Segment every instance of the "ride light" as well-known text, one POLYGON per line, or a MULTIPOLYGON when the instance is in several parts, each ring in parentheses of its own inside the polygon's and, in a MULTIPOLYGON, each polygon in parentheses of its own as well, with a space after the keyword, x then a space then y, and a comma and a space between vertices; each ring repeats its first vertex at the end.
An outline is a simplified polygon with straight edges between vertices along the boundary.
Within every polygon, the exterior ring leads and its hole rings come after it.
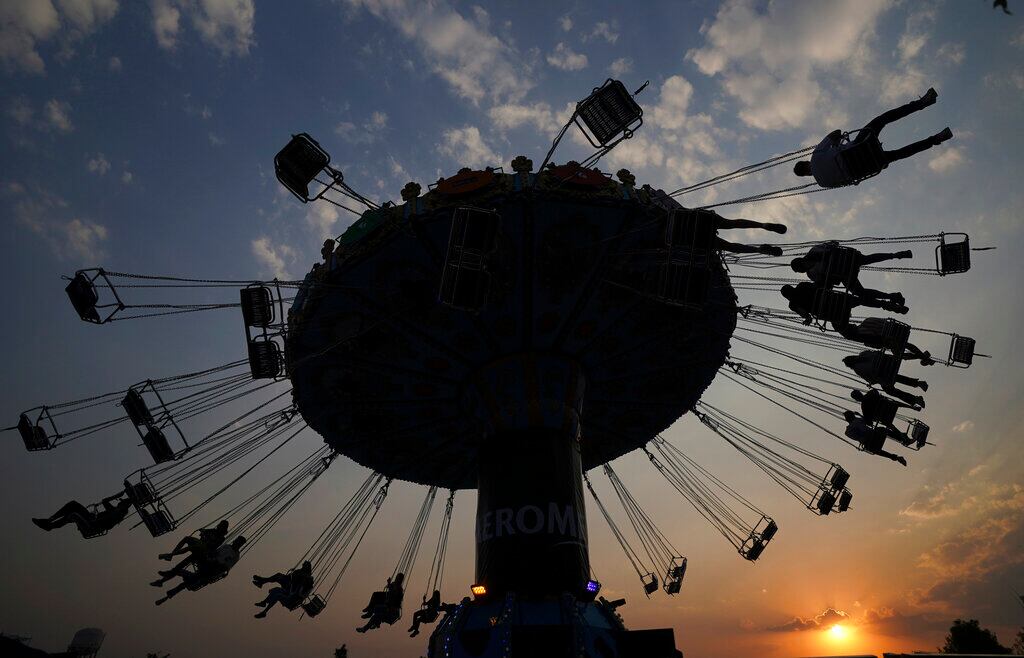
POLYGON ((487 589, 485 585, 481 584, 473 584, 471 587, 471 591, 473 595, 477 598, 484 597, 487 593, 487 589))
POLYGON ((599 592, 601 588, 601 584, 596 580, 591 579, 587 581, 586 586, 586 591, 590 593, 595 595, 599 592))

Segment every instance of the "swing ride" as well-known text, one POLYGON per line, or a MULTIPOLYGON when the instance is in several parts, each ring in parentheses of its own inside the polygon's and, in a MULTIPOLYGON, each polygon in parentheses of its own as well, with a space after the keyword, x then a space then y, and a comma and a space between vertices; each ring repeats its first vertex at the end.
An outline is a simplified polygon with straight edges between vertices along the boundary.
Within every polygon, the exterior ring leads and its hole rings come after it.
MULTIPOLYGON (((605 600, 590 565, 585 497, 589 494, 648 596, 683 594, 687 560, 673 532, 659 527, 610 462, 639 449, 659 476, 748 561, 758 561, 780 528, 774 518, 663 435, 687 412, 816 516, 852 510, 851 474, 832 458, 763 428, 733 405, 705 393, 712 382, 765 401, 826 437, 878 456, 887 437, 913 450, 928 444, 928 426, 914 415, 923 405, 876 396, 859 408, 850 392, 866 389, 897 395, 905 361, 967 368, 978 355, 972 337, 851 313, 857 305, 888 308, 862 294, 856 275, 876 271, 943 276, 969 271, 971 244, 963 233, 831 241, 816 282, 771 273, 820 243, 802 242, 755 247, 724 242, 716 234, 732 220, 783 233, 784 227, 721 218, 712 208, 826 191, 812 182, 689 209, 676 199, 799 160, 815 148, 795 150, 671 192, 641 185, 624 169, 614 179, 593 167, 602 156, 642 127, 643 111, 621 82, 609 80, 578 104, 537 171, 523 155, 513 159, 511 174, 498 167, 461 170, 427 188, 407 184, 400 204, 378 204, 351 188, 324 148, 306 133, 295 135, 274 159, 277 178, 302 203, 331 203, 359 217, 300 281, 222 280, 81 269, 70 278, 65 290, 78 317, 92 324, 240 308, 247 357, 197 372, 147 380, 118 391, 28 409, 14 426, 28 451, 47 451, 130 422, 153 462, 124 478, 124 493, 153 537, 228 522, 224 546, 241 539, 238 558, 252 550, 341 455, 370 471, 295 564, 312 566, 312 587, 282 595, 286 607, 311 618, 324 614, 396 481, 425 486, 426 493, 388 582, 364 607, 365 632, 398 621, 440 489, 447 491, 421 606, 413 625, 438 621, 427 646, 429 657, 534 656, 677 657, 672 630, 628 631, 616 610, 625 602, 605 600), (465 598, 443 578, 456 490, 477 489, 475 582, 465 598), (935 267, 859 265, 859 247, 893 245, 935 248, 935 267), (309 428, 323 440, 283 474, 257 482, 282 447, 299 444, 309 428), (596 151, 583 162, 551 163, 560 139, 575 124, 596 151), (786 308, 740 302, 740 296, 777 302, 783 285, 811 292, 786 308), (839 361, 865 350, 878 378, 868 382, 839 361), (948 358, 936 360, 909 340, 949 339, 948 358), (843 426, 856 406, 871 440, 843 426), (238 301, 196 301, 197 294, 228 290, 238 301), (249 491, 227 509, 217 505, 227 491, 249 491), (611 493, 602 500, 594 481, 601 472, 611 493), (211 429, 207 420, 214 411, 231 419, 211 429)), ((229 574, 230 565, 204 580, 200 550, 195 565, 185 568, 187 589, 200 589, 229 574)))

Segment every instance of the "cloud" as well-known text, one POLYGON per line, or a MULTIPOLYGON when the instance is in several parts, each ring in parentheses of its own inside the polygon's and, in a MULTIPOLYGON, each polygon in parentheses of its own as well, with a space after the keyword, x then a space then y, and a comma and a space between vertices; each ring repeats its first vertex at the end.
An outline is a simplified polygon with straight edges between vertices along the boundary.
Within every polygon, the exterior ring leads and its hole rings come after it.
POLYGON ((864 0, 846 3, 807 3, 794 0, 782 0, 766 4, 753 0, 740 0, 722 6, 713 21, 702 26, 705 46, 688 51, 687 56, 705 76, 719 76, 722 89, 739 104, 739 117, 749 126, 763 130, 777 130, 802 126, 811 119, 822 119, 817 110, 825 94, 819 75, 831 85, 842 83, 834 79, 838 70, 856 71, 865 68, 877 20, 891 5, 883 0, 864 0))
POLYGON ((152 0, 150 4, 152 15, 152 25, 159 47, 166 49, 175 49, 177 42, 177 37, 179 32, 181 11, 173 4, 172 0, 152 0))
POLYGON ((273 276, 280 279, 290 279, 287 269, 287 261, 293 261, 295 256, 294 250, 286 244, 274 245, 268 237, 261 237, 251 241, 251 251, 264 272, 268 272, 273 276))
MULTIPOLYGON (((14 216, 16 221, 44 240, 58 260, 70 260, 78 264, 93 264, 106 256, 103 246, 109 235, 108 229, 103 225, 79 217, 65 218, 71 212, 67 202, 55 195, 41 191, 35 193, 30 197, 21 198, 14 204, 14 216)), ((24 194, 24 188, 19 185, 19 189, 7 188, 20 196, 24 194)))
POLYGON ((315 238, 319 240, 325 237, 332 237, 337 234, 333 229, 339 218, 339 213, 337 208, 331 204, 325 203, 315 203, 309 205, 306 217, 306 221, 310 228, 315 238))
POLYGON ((503 160, 482 139, 478 128, 474 126, 465 126, 465 127, 445 130, 442 137, 444 141, 436 147, 438 152, 454 159, 462 166, 475 167, 493 166, 503 160))
POLYGON ((44 105, 43 112, 45 120, 45 127, 63 133, 70 133, 73 129, 73 125, 70 118, 71 106, 66 102, 51 99, 44 105))
POLYGON ((975 425, 973 421, 969 420, 965 420, 951 428, 951 431, 955 433, 961 433, 970 432, 974 429, 975 425))
POLYGON ((611 64, 608 69, 611 76, 617 78, 633 70, 633 59, 626 57, 615 59, 611 64))
POLYGON ((510 45, 490 32, 485 25, 465 19, 459 12, 442 2, 431 3, 414 0, 345 0, 354 9, 365 9, 378 18, 386 20, 417 45, 432 72, 447 82, 458 96, 465 98, 476 104, 488 97, 493 102, 519 101, 534 84, 529 77, 531 67, 527 61, 510 45))
POLYGON ((153 18, 152 26, 159 46, 169 50, 176 48, 181 29, 181 19, 183 12, 187 12, 193 26, 204 42, 219 51, 222 56, 246 56, 254 44, 255 9, 253 0, 152 0, 150 5, 153 18))
POLYGON ((122 172, 121 179, 122 184, 131 184, 133 181, 133 173, 127 170, 122 172))
POLYGON ((583 37, 584 42, 597 38, 602 38, 609 43, 615 44, 619 36, 617 22, 613 21, 611 23, 602 21, 595 24, 591 32, 583 37))
POLYGON ((122 62, 120 58, 116 56, 112 56, 108 62, 108 69, 112 72, 116 73, 121 71, 123 67, 122 62))
POLYGON ((815 630, 831 627, 836 624, 848 621, 851 617, 845 612, 836 610, 830 607, 816 616, 808 618, 795 617, 790 621, 780 625, 767 628, 764 630, 775 632, 802 631, 815 630))
POLYGON ((57 12, 50 0, 6 0, 0 3, 0 60, 8 71, 18 71, 34 74, 41 74, 45 72, 45 62, 36 50, 37 42, 50 38, 61 27, 57 12))
POLYGON ((897 45, 897 51, 902 62, 906 62, 918 56, 930 38, 930 32, 934 24, 936 16, 935 8, 927 4, 917 4, 907 17, 904 31, 901 35, 897 45))
POLYGON ((551 107, 547 103, 539 102, 533 105, 513 104, 496 105, 488 110, 488 114, 493 126, 500 130, 514 129, 526 124, 532 124, 539 131, 546 135, 557 131, 562 126, 557 120, 551 107))
POLYGON ((948 147, 941 150, 939 154, 929 160, 928 165, 930 169, 938 173, 943 174, 958 168, 965 160, 962 149, 955 147, 948 147))
POLYGON ((110 170, 111 166, 110 162, 104 157, 103 153, 98 153, 94 158, 90 158, 87 163, 87 169, 90 173, 94 173, 100 176, 104 175, 110 170))
POLYGON ((65 44, 58 56, 70 57, 73 53, 71 44, 88 36, 115 16, 119 8, 119 0, 57 0, 56 5, 50 0, 4 0, 0 5, 0 60, 7 71, 34 74, 45 74, 46 65, 38 50, 40 44, 60 35, 65 44))
POLYGON ((566 32, 571 31, 573 26, 573 22, 570 16, 564 14, 559 20, 559 24, 562 30, 566 32))
POLYGON ((556 46, 553 52, 547 55, 546 59, 549 64, 554 67, 564 71, 575 71, 580 70, 586 67, 588 63, 588 59, 586 55, 572 51, 565 43, 559 42, 556 46))
POLYGON ((950 42, 942 45, 938 50, 936 54, 939 59, 949 65, 961 65, 966 58, 966 45, 962 42, 950 42))
POLYGON ((25 126, 30 123, 34 115, 34 111, 31 106, 30 102, 26 96, 17 96, 12 99, 8 108, 8 115, 20 126, 25 126))
POLYGON ((211 131, 212 132, 208 132, 208 139, 211 145, 217 147, 223 146, 226 142, 226 139, 218 135, 211 131))
POLYGON ((335 127, 335 133, 348 142, 356 144, 365 144, 374 142, 386 128, 390 117, 382 111, 374 111, 366 121, 359 125, 349 121, 341 121, 335 127))

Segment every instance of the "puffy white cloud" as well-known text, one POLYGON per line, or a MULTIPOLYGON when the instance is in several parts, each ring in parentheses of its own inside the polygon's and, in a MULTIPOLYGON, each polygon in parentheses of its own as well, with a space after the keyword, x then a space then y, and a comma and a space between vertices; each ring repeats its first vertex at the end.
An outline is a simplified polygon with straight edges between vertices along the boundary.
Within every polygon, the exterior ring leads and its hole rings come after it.
POLYGON ((295 254, 294 250, 286 244, 273 244, 269 238, 264 236, 251 241, 250 249, 263 271, 277 278, 284 279, 290 279, 287 268, 290 261, 294 260, 295 254))
POLYGON ((546 134, 556 132, 562 125, 557 121, 549 104, 541 102, 532 105, 518 104, 510 104, 496 105, 488 110, 488 115, 493 125, 500 130, 514 129, 526 124, 533 124, 538 131, 546 134))
POLYGON ((160 47, 173 50, 176 46, 181 29, 182 12, 187 12, 193 26, 205 42, 219 51, 224 56, 245 56, 254 44, 255 8, 252 0, 151 0, 152 22, 154 33, 160 47))
POLYGON ((554 67, 566 71, 575 71, 580 70, 586 67, 588 63, 588 59, 586 55, 581 53, 577 53, 570 48, 563 42, 559 42, 556 46, 553 52, 547 55, 546 59, 549 64, 554 67))
POLYGON ((950 430, 955 433, 963 433, 970 432, 974 429, 975 425, 973 421, 970 420, 966 420, 959 423, 950 430))
MULTIPOLYGON (((109 235, 108 229, 103 225, 79 217, 65 218, 70 212, 67 202, 55 195, 42 191, 17 201, 14 206, 14 216, 21 225, 27 228, 46 242, 55 256, 61 260, 70 260, 78 264, 94 264, 105 256, 103 245, 109 235)), ((8 188, 18 195, 24 194, 24 188, 19 185, 18 189, 8 188)))
POLYGON ((119 8, 119 0, 57 0, 63 18, 69 23, 72 28, 82 35, 86 35, 92 32, 115 16, 119 8))
POLYGON ((876 21, 891 5, 883 0, 864 0, 842 3, 806 3, 793 0, 781 0, 765 5, 754 0, 739 0, 722 6, 714 20, 702 27, 706 45, 689 51, 686 56, 707 76, 721 76, 722 87, 739 105, 741 118, 747 125, 764 130, 777 130, 802 126, 812 118, 820 120, 819 100, 825 96, 819 78, 831 80, 841 69, 854 73, 865 68, 871 51, 866 44, 873 38, 876 21))
POLYGON ((342 121, 335 125, 335 133, 350 143, 363 144, 374 142, 381 134, 387 126, 389 118, 384 111, 374 111, 366 121, 359 125, 350 121, 342 121))
POLYGON ((320 240, 326 237, 332 237, 337 234, 333 229, 339 218, 339 211, 334 205, 327 203, 315 203, 309 205, 306 217, 306 221, 315 237, 320 240))
POLYGON ((111 166, 110 162, 105 157, 102 153, 97 153, 95 157, 91 158, 87 161, 87 170, 100 176, 105 175, 110 170, 111 166))
POLYGON ((965 160, 962 148, 945 146, 947 147, 941 148, 939 154, 929 160, 928 165, 930 169, 938 173, 943 174, 958 168, 965 160))
POLYGON ((374 111, 371 115, 370 124, 377 129, 382 129, 387 126, 388 120, 388 115, 381 111, 374 111))
POLYGON ((950 65, 961 65, 966 58, 966 44, 962 42, 949 42, 942 45, 937 52, 937 57, 942 61, 950 65))
POLYGON ((458 95, 477 104, 487 97, 493 102, 519 101, 534 84, 529 78, 530 65, 514 48, 490 32, 485 25, 465 19, 458 11, 443 3, 431 3, 414 0, 345 0, 352 8, 364 8, 377 17, 387 21, 418 46, 429 68, 448 83, 458 95))
POLYGON ((165 49, 171 49, 175 48, 180 27, 180 21, 181 13, 171 0, 152 0, 150 4, 152 15, 152 26, 159 46, 165 49))
POLYGON ((445 130, 442 136, 443 142, 437 146, 438 152, 454 159, 462 166, 475 167, 494 166, 503 159, 489 147, 483 140, 477 127, 473 126, 445 130))
POLYGON ((668 78, 662 85, 659 100, 652 112, 652 120, 659 127, 668 130, 677 130, 682 127, 686 119, 686 114, 693 91, 692 84, 682 76, 676 75, 668 78))
POLYGON ((55 99, 51 99, 44 105, 43 112, 46 123, 44 127, 64 133, 70 133, 73 129, 73 125, 70 117, 71 107, 67 102, 59 101, 55 99))
POLYGON ((618 78, 624 74, 632 71, 633 67, 633 59, 626 57, 620 58, 613 61, 609 67, 609 72, 613 77, 618 78))
POLYGON ((583 40, 586 41, 597 38, 602 38, 609 43, 615 44, 619 36, 617 23, 613 20, 611 23, 602 21, 596 24, 589 34, 585 35, 583 40))
POLYGON ((569 15, 564 15, 559 19, 559 23, 562 30, 566 32, 571 31, 573 25, 573 21, 569 15))
POLYGON ((0 60, 8 71, 22 71, 27 73, 40 74, 45 73, 45 63, 36 49, 37 43, 49 38, 60 29, 58 13, 50 0, 4 0, 0 5, 0 60))

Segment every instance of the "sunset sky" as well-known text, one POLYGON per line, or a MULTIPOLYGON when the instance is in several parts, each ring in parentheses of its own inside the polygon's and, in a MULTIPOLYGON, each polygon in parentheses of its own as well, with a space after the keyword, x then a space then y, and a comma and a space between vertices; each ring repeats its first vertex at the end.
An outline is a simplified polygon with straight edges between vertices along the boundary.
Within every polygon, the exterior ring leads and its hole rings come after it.
MULTIPOLYGON (((354 188, 379 201, 397 200, 405 182, 430 183, 463 167, 504 166, 521 153, 539 162, 570 108, 609 76, 646 89, 637 99, 646 110, 642 130, 600 162, 606 172, 628 167, 641 183, 672 189, 817 141, 836 128, 851 129, 936 87, 938 104, 887 128, 882 139, 890 149, 951 127, 955 138, 852 189, 719 210, 723 215, 785 222, 789 235, 749 235, 749 242, 969 232, 974 245, 999 248, 975 254, 971 272, 946 278, 866 273, 868 286, 905 292, 911 310, 908 323, 973 336, 984 354, 969 370, 907 366, 931 385, 922 417, 932 428, 933 446, 907 455, 909 467, 856 452, 721 379, 705 399, 839 462, 850 471, 855 509, 829 519, 815 517, 691 417, 678 422, 665 436, 773 515, 781 531, 756 565, 746 562, 653 472, 642 453, 620 458, 615 469, 690 563, 681 595, 646 598, 599 514, 590 508, 591 560, 608 596, 629 599, 620 611, 631 628, 673 627, 687 657, 759 655, 769 657, 935 650, 955 617, 977 618, 1008 645, 1024 621, 1015 593, 1024 593, 1024 371, 1018 342, 1024 317, 1024 189, 1021 179, 1024 145, 1024 3, 1010 2, 1013 17, 991 9, 991 0, 902 1, 466 2, 375 0, 272 2, 245 0, 0 0, 0 255, 8 312, 0 330, 6 365, 0 371, 0 426, 13 425, 22 410, 243 358, 244 338, 237 309, 95 327, 76 320, 58 276, 98 264, 117 271, 218 278, 301 277, 317 259, 323 238, 340 234, 353 219, 326 205, 302 206, 274 180, 272 158, 294 131, 316 135, 354 188)), ((366 475, 366 470, 341 458, 281 524, 221 583, 156 609, 157 590, 147 585, 178 534, 156 540, 125 524, 105 537, 84 542, 71 527, 46 534, 29 523, 71 499, 99 501, 149 459, 127 427, 49 452, 28 454, 14 431, 0 435, 0 631, 32 637, 32 645, 56 652, 84 625, 109 633, 102 657, 130 658, 156 650, 178 656, 321 656, 346 641, 354 658, 425 654, 425 635, 410 641, 399 626, 357 636, 358 610, 394 567, 424 489, 399 482, 328 610, 314 621, 277 609, 263 622, 251 618, 258 595, 248 576, 290 568, 366 475)), ((456 500, 445 598, 462 598, 472 581, 474 491, 461 491, 456 500)), ((683 198, 690 206, 798 184, 784 166, 747 182, 683 198)), ((299 446, 273 463, 278 474, 319 444, 309 431, 299 446)), ((566 139, 555 160, 581 159, 588 154, 576 137, 566 139)), ((430 550, 425 547, 407 601, 419 600, 430 550)), ((740 302, 781 306, 781 296, 743 291, 740 302)), ((942 357, 949 348, 942 336, 922 335, 919 342, 942 357)), ((915 266, 934 262, 927 244, 915 251, 915 266)), ((196 427, 210 429, 230 416, 225 411, 196 427)), ((424 545, 436 539, 437 509, 424 545)))

